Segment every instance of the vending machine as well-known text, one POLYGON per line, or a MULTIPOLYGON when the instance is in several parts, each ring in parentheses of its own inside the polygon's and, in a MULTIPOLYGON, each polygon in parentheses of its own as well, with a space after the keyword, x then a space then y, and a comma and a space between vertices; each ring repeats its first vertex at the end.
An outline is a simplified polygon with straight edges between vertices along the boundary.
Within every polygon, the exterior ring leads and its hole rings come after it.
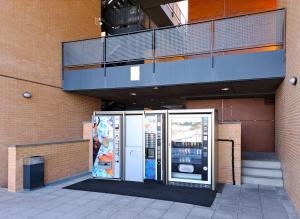
POLYGON ((93 116, 93 152, 92 156, 93 162, 92 173, 93 177, 104 179, 117 179, 129 181, 143 182, 148 180, 161 182, 172 185, 209 188, 214 190, 216 185, 217 165, 215 136, 217 136, 216 121, 217 116, 214 109, 197 110, 179 110, 157 111, 135 111, 113 112, 95 112, 93 116))
POLYGON ((145 158, 144 163, 145 171, 145 177, 144 175, 145 180, 151 180, 163 182, 165 178, 165 125, 166 111, 147 111, 144 115, 145 149, 145 158))
POLYGON ((215 139, 215 125, 216 115, 215 110, 211 109, 212 110, 172 110, 168 111, 168 183, 174 185, 210 188, 214 190, 216 182, 216 173, 215 169, 216 165, 215 152, 216 154, 215 139))
POLYGON ((125 121, 124 130, 124 148, 125 146, 124 153, 124 180, 128 181, 143 182, 144 180, 144 158, 143 154, 144 148, 144 137, 143 133, 144 127, 143 125, 144 121, 144 111, 124 111, 125 116, 124 123, 125 121))
POLYGON ((122 143, 123 129, 123 114, 116 112, 95 112, 93 116, 92 122, 93 128, 92 134, 93 144, 93 162, 92 173, 93 177, 97 178, 110 179, 121 179, 122 163, 122 143))

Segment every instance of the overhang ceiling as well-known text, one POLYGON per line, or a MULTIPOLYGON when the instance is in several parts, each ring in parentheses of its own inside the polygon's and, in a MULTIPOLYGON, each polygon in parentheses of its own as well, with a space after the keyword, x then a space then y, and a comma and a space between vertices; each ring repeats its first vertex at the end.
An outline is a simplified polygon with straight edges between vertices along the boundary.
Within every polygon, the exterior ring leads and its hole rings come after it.
POLYGON ((274 96, 276 90, 283 79, 265 79, 263 80, 254 80, 230 82, 199 84, 182 85, 159 87, 157 90, 151 87, 120 89, 89 90, 75 92, 80 94, 100 98, 103 100, 111 101, 124 104, 125 105, 135 105, 157 109, 165 108, 163 106, 175 106, 184 105, 186 100, 191 100, 225 98, 238 98, 261 97, 270 97, 274 96), (224 88, 229 88, 228 91, 221 90, 224 88), (136 93, 133 97, 132 93, 136 93))

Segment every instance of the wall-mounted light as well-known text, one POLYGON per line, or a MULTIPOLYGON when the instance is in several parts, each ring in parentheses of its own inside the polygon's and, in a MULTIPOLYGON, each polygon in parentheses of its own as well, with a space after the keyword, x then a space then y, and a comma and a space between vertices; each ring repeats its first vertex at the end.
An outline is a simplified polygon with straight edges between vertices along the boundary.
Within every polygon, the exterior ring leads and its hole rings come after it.
POLYGON ((26 91, 26 92, 23 93, 23 97, 29 99, 33 96, 32 95, 31 93, 26 91))
POLYGON ((229 91, 231 89, 227 87, 225 87, 220 90, 225 91, 229 91))
POLYGON ((289 83, 294 86, 296 86, 297 82, 297 77, 293 77, 295 76, 291 77, 289 80, 289 83))

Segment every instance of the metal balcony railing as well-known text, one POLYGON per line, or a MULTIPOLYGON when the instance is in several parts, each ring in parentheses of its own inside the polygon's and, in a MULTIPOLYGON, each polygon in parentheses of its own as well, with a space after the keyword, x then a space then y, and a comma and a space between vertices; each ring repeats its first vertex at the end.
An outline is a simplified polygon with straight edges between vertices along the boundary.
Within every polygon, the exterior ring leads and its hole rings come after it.
POLYGON ((277 10, 234 17, 184 25, 143 31, 126 34, 110 36, 100 38, 83 40, 63 43, 63 67, 82 66, 100 64, 106 65, 116 63, 129 63, 134 61, 153 60, 153 64, 159 58, 205 54, 213 54, 219 52, 253 48, 271 46, 277 46, 284 45, 285 33, 285 9, 277 10))

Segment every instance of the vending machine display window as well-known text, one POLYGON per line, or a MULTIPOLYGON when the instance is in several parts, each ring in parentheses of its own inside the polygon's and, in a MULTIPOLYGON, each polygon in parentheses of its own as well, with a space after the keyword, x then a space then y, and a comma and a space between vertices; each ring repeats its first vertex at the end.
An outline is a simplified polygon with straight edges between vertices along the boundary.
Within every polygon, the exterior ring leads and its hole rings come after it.
POLYGON ((211 141, 211 115, 207 114, 181 114, 177 115, 175 114, 169 116, 169 180, 174 182, 195 183, 211 184, 211 162, 210 155, 211 151, 210 147, 211 141))
POLYGON ((114 179, 115 178, 117 179, 121 177, 121 166, 121 133, 120 126, 122 122, 122 115, 110 115, 93 115, 93 130, 92 134, 93 142, 93 167, 92 171, 93 177, 100 178, 114 179))

